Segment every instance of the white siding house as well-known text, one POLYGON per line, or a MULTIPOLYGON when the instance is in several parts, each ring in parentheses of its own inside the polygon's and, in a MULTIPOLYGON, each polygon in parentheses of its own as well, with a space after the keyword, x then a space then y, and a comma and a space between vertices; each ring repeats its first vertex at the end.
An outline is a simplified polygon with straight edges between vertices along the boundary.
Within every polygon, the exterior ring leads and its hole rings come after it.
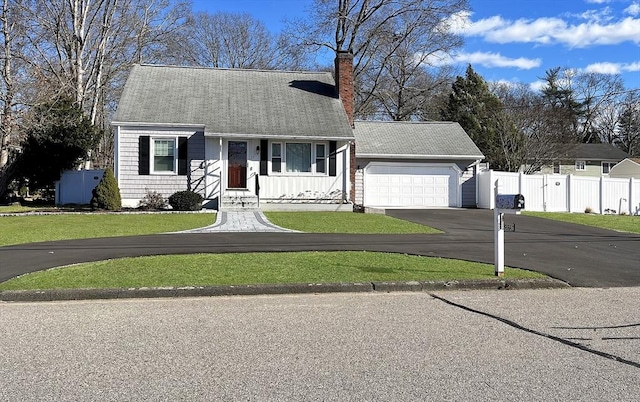
POLYGON ((148 191, 159 192, 166 198, 177 191, 192 190, 203 195, 207 207, 255 206, 256 201, 284 203, 348 203, 351 186, 350 145, 354 138, 350 122, 331 74, 327 73, 268 71, 137 65, 132 70, 126 84, 112 125, 115 131, 115 176, 118 181, 124 206, 135 208, 148 191))

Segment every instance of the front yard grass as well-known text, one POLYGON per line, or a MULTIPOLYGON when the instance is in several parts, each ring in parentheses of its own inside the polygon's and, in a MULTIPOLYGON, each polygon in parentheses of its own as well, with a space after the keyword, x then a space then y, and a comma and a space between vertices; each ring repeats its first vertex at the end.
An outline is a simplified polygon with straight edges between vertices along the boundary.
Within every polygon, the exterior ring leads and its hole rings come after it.
POLYGON ((582 214, 584 213, 538 212, 525 212, 526 215, 572 223, 620 231, 635 233, 640 233, 640 216, 616 215, 582 214))
POLYGON ((18 204, 13 204, 11 205, 0 205, 0 214, 19 213, 31 212, 42 211, 49 211, 57 209, 54 207, 43 206, 37 207, 29 206, 25 206, 18 204))
POLYGON ((109 214, 100 214, 38 215, 18 216, 0 216, 0 246, 36 242, 89 238, 126 236, 152 234, 185 230, 210 225, 215 222, 216 215, 211 213, 201 214, 109 214))
MULTIPOLYGON (((0 290, 80 288, 121 288, 232 285, 290 283, 329 283, 387 281, 489 279, 495 278, 493 265, 463 261, 388 253, 360 252, 306 252, 172 255, 116 259, 99 262, 81 264, 28 274, 0 284, 0 290)), ((505 268, 505 278, 545 278, 543 274, 522 270, 505 268)))
POLYGON ((264 212, 265 216, 274 224, 286 228, 311 233, 341 233, 364 234, 390 234, 441 233, 439 230, 426 226, 402 220, 379 214, 371 214, 344 212, 264 212))

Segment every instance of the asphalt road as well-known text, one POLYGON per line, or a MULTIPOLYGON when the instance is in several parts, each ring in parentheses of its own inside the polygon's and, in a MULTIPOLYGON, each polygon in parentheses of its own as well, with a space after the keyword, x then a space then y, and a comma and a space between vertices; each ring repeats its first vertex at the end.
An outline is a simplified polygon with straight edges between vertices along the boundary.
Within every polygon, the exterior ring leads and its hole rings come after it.
POLYGON ((33 303, 7 303, 0 306, 0 401, 187 400, 278 400, 395 401, 458 400, 558 401, 637 400, 640 393, 640 288, 584 289, 557 290, 476 291, 425 293, 386 293, 216 297, 191 299, 146 299, 33 303))
MULTIPOLYGON (((257 251, 274 252, 324 250, 360 250, 394 252, 451 258, 493 263, 493 228, 492 211, 451 209, 447 210, 405 210, 387 211, 389 215, 439 228, 446 233, 434 235, 371 235, 284 233, 227 233, 169 234, 129 237, 74 240, 0 247, 0 282, 22 274, 63 265, 114 258, 148 255, 174 254, 246 252, 257 251)), ((573 286, 599 287, 640 286, 640 236, 525 216, 507 216, 507 223, 516 223, 516 232, 505 234, 505 263, 509 266, 538 271, 567 282, 573 286)))

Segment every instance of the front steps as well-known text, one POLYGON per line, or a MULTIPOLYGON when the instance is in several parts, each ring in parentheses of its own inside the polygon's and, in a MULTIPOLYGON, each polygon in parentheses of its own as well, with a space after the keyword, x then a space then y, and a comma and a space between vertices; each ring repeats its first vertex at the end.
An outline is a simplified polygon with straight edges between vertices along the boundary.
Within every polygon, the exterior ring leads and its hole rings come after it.
POLYGON ((245 194, 226 194, 221 197, 221 201, 219 209, 221 211, 245 211, 256 210, 259 208, 258 201, 258 197, 255 195, 248 192, 245 194))

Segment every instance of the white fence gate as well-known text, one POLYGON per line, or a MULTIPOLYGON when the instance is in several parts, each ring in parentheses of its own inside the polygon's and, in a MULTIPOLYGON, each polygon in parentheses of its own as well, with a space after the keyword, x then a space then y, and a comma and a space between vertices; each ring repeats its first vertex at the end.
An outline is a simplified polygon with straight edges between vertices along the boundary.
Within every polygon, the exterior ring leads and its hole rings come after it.
POLYGON ((528 175, 520 173, 497 172, 490 170, 477 173, 477 194, 478 208, 493 209, 494 205, 493 188, 496 180, 500 179, 500 192, 504 194, 522 194, 525 198, 525 210, 534 211, 563 212, 584 212, 588 209, 599 214, 611 213, 640 215, 640 180, 631 178, 588 177, 569 175, 528 175))
POLYGON ((75 204, 89 204, 92 197, 92 191, 98 184, 103 176, 105 170, 94 170, 63 171, 60 180, 56 182, 56 186, 55 201, 56 205, 75 204))

